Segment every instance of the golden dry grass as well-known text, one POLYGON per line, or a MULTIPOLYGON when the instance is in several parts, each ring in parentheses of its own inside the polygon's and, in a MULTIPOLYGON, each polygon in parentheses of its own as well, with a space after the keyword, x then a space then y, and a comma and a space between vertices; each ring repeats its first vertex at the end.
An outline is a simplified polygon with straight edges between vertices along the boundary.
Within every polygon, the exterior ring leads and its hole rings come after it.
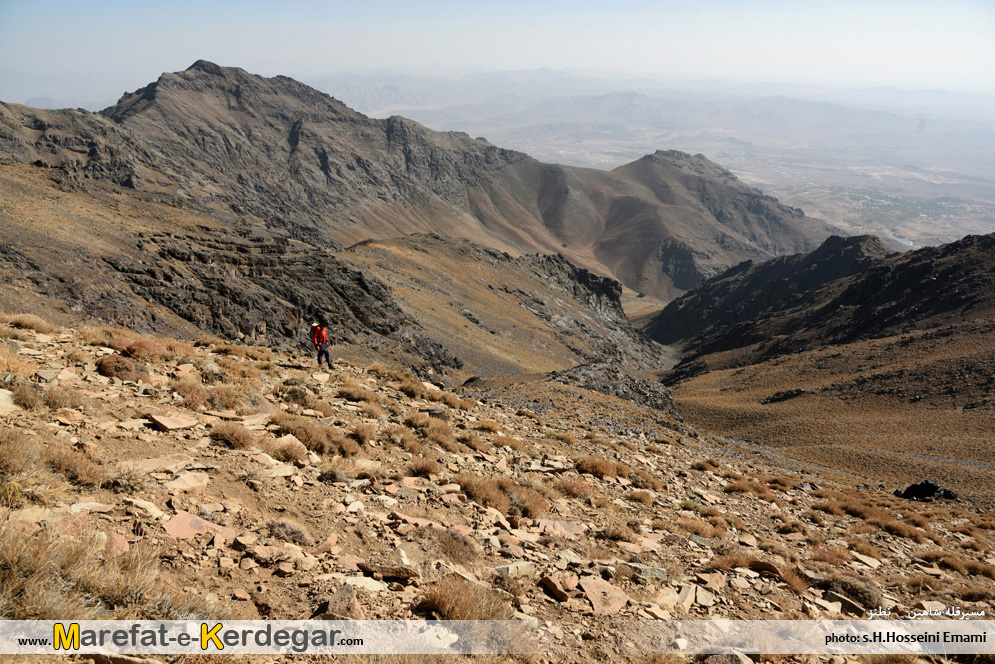
POLYGON ((257 435, 247 429, 241 424, 233 422, 221 422, 214 425, 211 430, 209 436, 211 440, 218 444, 234 449, 248 449, 257 445, 257 435))
POLYGON ((455 575, 450 575, 431 585, 426 591, 419 608, 425 612, 434 613, 444 620, 507 620, 514 614, 509 601, 505 597, 494 590, 477 583, 470 582, 455 575))

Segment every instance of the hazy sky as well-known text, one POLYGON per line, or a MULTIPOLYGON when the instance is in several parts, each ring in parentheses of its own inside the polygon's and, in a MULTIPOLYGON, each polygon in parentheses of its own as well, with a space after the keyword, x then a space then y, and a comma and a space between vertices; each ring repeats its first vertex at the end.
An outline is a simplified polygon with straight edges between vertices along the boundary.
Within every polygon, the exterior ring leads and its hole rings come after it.
POLYGON ((22 102, 31 97, 83 100, 113 99, 155 80, 161 72, 182 70, 200 58, 266 75, 312 76, 321 73, 393 67, 427 67, 459 70, 486 69, 578 68, 762 82, 793 82, 842 87, 942 88, 950 91, 995 93, 995 0, 861 0, 626 1, 602 2, 584 1, 368 0, 309 2, 174 0, 167 2, 118 1, 78 2, 0 0, 0 100, 22 102))

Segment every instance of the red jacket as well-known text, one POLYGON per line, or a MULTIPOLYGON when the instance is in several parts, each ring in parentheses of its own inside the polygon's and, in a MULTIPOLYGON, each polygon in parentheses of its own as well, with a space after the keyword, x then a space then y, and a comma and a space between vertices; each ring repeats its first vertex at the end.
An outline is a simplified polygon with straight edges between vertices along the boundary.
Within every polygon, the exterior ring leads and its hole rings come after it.
POLYGON ((319 325, 313 325, 311 332, 311 341, 317 346, 328 342, 328 333, 326 327, 319 325))

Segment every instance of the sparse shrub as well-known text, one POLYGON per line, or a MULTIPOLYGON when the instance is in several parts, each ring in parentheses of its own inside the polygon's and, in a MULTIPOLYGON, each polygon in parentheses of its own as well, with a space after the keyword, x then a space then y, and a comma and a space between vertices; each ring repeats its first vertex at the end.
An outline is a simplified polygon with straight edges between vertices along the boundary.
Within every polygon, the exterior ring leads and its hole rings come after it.
POLYGON ((318 476, 318 480, 324 483, 332 484, 337 483, 348 483, 351 479, 340 467, 331 467, 322 471, 318 476))
POLYGON ((554 487, 559 491, 565 495, 577 498, 588 498, 592 496, 596 493, 596 489, 592 484, 580 477, 576 476, 571 476, 567 477, 562 477, 555 482, 554 487))
POLYGON ((825 563, 835 567, 843 567, 853 558, 847 548, 842 546, 828 546, 823 544, 819 544, 813 548, 811 555, 812 560, 825 563))
POLYGON ((404 423, 413 429, 423 429, 428 426, 430 422, 433 418, 430 418, 428 414, 419 412, 410 414, 405 418, 404 423))
POLYGON ((478 430, 483 431, 495 433, 500 430, 500 424, 493 420, 482 420, 476 423, 476 427, 478 430))
POLYGON ((837 503, 834 501, 827 501, 814 504, 812 507, 813 510, 816 510, 837 516, 842 516, 844 512, 843 508, 837 503))
POLYGON ((421 398, 425 391, 425 387, 418 381, 411 377, 407 377, 398 385, 397 389, 410 398, 421 398))
POLYGON ((268 527, 270 535, 275 538, 296 544, 300 546, 309 546, 315 541, 313 537, 304 526, 295 522, 288 520, 282 519, 271 522, 268 527))
POLYGON ((83 487, 92 488, 99 487, 106 478, 103 466, 95 462, 85 455, 66 446, 58 445, 48 448, 45 452, 45 460, 52 469, 64 475, 70 483, 83 487))
POLYGON ((506 620, 511 618, 513 611, 509 602, 499 593, 480 584, 471 582, 456 575, 450 575, 430 586, 426 591, 419 608, 423 611, 437 614, 442 620, 506 620))
POLYGON ((366 444, 375 436, 377 428, 376 425, 369 423, 359 423, 354 425, 350 435, 357 441, 362 444, 366 444))
POLYGON ((709 539, 717 536, 721 533, 717 528, 707 521, 694 517, 686 517, 678 520, 677 525, 688 533, 694 534, 709 539))
POLYGON ((187 380, 174 379, 169 382, 171 388, 182 397, 182 402, 184 406, 193 410, 198 410, 204 407, 208 403, 210 396, 208 389, 198 382, 187 380))
POLYGON ((502 435, 496 435, 493 440, 493 444, 498 447, 503 447, 515 450, 520 452, 525 450, 526 446, 522 441, 512 437, 502 435))
POLYGON ((13 328, 22 329, 29 329, 42 334, 51 334, 59 329, 35 314, 15 314, 6 319, 6 324, 13 328))
POLYGON ((720 463, 713 458, 710 458, 705 460, 696 462, 691 465, 691 469, 699 471, 715 471, 720 467, 720 463))
POLYGON ((651 506, 654 501, 653 495, 649 491, 641 490, 630 492, 627 497, 629 501, 639 502, 647 506, 651 506))
POLYGON ((256 443, 256 436, 242 425, 237 423, 229 422, 222 422, 215 425, 212 429, 209 435, 212 441, 233 449, 247 449, 253 447, 256 443))
POLYGON ((583 456, 575 462, 576 468, 580 473, 593 475, 601 479, 606 477, 613 478, 617 476, 617 464, 605 460, 594 456, 583 456))
POLYGON ((768 486, 772 489, 784 492, 791 490, 797 486, 797 482, 790 478, 782 476, 778 476, 768 480, 768 486))
POLYGON ((746 479, 741 479, 730 483, 723 488, 723 491, 727 493, 755 493, 755 486, 746 479))
POLYGON ((141 339, 128 345, 125 351, 128 356, 132 358, 143 362, 162 359, 165 357, 166 353, 165 349, 153 340, 147 339, 141 339))
POLYGON ((406 473, 408 476, 421 477, 427 477, 431 475, 438 474, 441 470, 441 466, 434 460, 422 458, 413 461, 406 467, 406 473))
POLYGON ((33 410, 42 406, 44 402, 44 392, 36 387, 31 385, 18 384, 12 388, 13 400, 16 405, 27 410, 33 410))

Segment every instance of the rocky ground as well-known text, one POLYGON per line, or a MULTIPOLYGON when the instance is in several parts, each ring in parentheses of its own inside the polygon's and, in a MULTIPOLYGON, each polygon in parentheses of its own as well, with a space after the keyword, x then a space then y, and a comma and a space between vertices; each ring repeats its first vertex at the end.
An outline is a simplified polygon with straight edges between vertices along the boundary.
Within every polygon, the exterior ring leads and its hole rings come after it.
POLYGON ((890 495, 892 487, 864 486, 772 465, 756 451, 686 425, 665 412, 580 387, 544 380, 451 393, 383 364, 360 366, 338 359, 331 369, 318 369, 310 358, 206 338, 193 343, 143 337, 118 328, 57 329, 32 316, 5 316, 0 327, 0 487, 4 525, 0 533, 0 615, 5 618, 166 617, 403 619, 436 616, 449 619, 513 618, 534 625, 545 645, 541 653, 520 658, 530 662, 643 661, 627 644, 622 629, 637 620, 732 618, 802 619, 862 617, 881 606, 903 615, 917 608, 995 611, 994 517, 979 509, 957 502, 912 503, 890 495))

